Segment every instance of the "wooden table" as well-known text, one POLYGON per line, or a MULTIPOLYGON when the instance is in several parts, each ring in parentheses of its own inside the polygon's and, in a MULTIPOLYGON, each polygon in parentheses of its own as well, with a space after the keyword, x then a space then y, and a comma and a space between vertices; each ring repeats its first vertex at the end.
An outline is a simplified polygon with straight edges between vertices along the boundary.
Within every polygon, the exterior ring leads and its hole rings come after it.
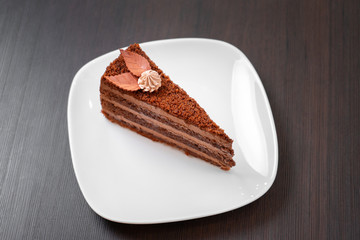
POLYGON ((159 239, 360 239, 360 86, 360 1, 311 0, 297 1, 154 1, 45 1, 41 0, 27 1, 0 0, 0 239, 127 239, 136 238, 159 239), (132 43, 179 37, 198 37, 219 39, 233 44, 245 53, 258 71, 268 95, 276 124, 279 146, 279 167, 275 183, 266 195, 245 207, 220 215, 183 222, 153 225, 130 225, 113 223, 103 219, 91 210, 82 196, 73 171, 67 131, 67 102, 69 89, 74 75, 81 66, 97 56, 132 43))

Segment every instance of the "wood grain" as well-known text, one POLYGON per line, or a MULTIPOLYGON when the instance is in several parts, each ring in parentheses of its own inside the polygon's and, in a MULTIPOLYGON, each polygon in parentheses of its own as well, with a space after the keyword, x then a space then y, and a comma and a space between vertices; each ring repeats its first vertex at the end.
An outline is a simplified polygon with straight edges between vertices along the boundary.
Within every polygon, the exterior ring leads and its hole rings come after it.
POLYGON ((360 99, 359 95, 360 69, 360 1, 311 0, 297 1, 276 0, 272 1, 154 1, 45 1, 41 0, 27 1, 0 0, 0 239, 222 239, 360 239, 360 99), (113 223, 99 217, 89 208, 80 191, 73 172, 68 140, 66 118, 68 93, 73 76, 82 65, 99 55, 132 43, 179 37, 202 37, 219 39, 230 43, 242 50, 252 62, 261 77, 272 107, 279 141, 279 168, 275 183, 267 194, 248 206, 220 215, 184 222, 154 225, 130 225, 113 223))

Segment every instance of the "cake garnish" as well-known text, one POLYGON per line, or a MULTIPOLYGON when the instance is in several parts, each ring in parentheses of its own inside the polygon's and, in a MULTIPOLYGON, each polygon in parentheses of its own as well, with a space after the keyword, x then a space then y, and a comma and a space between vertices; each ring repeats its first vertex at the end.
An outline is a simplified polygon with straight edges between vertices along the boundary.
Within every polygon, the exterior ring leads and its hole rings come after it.
POLYGON ((121 54, 125 62, 126 66, 130 72, 122 73, 117 75, 111 76, 106 76, 104 77, 121 89, 129 91, 136 91, 141 89, 146 92, 152 92, 158 89, 161 85, 161 78, 157 71, 152 70, 149 63, 147 59, 140 55, 134 52, 129 51, 120 49, 121 54))
POLYGON ((140 89, 140 87, 138 83, 138 79, 132 74, 129 72, 125 73, 124 73, 113 76, 105 76, 106 80, 107 79, 115 85, 121 88, 122 89, 129 91, 136 91, 140 89))
POLYGON ((136 53, 129 51, 120 49, 120 51, 124 59, 125 63, 127 67, 131 73, 138 77, 140 77, 143 72, 151 69, 150 65, 146 58, 136 53))
POLYGON ((153 70, 148 70, 143 72, 138 80, 138 84, 141 89, 143 89, 143 91, 147 91, 152 92, 158 89, 161 85, 161 78, 159 74, 155 71, 153 70))

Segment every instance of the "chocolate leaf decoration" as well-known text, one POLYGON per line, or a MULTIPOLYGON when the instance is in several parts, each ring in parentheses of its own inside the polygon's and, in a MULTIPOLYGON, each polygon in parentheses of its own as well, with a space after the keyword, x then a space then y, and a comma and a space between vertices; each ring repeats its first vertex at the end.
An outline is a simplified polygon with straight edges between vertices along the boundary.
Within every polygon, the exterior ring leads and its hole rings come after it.
POLYGON ((120 49, 120 51, 124 59, 126 65, 130 72, 136 76, 140 77, 143 72, 151 69, 150 65, 146 58, 136 53, 129 51, 120 49))
POLYGON ((106 80, 107 79, 115 85, 121 88, 122 89, 129 91, 136 91, 140 89, 139 85, 138 84, 138 79, 130 73, 128 71, 127 73, 123 73, 118 75, 112 76, 105 76, 106 80))

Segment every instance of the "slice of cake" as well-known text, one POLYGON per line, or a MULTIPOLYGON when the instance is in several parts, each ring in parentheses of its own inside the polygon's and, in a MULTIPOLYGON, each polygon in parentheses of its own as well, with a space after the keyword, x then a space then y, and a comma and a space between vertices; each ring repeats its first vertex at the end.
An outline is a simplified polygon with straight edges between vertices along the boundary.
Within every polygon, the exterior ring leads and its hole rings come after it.
POLYGON ((229 170, 235 163, 232 158, 234 154, 232 147, 233 140, 214 122, 210 118, 203 108, 181 88, 170 80, 145 53, 138 44, 132 44, 125 50, 121 50, 121 55, 109 65, 101 78, 100 94, 102 109, 102 113, 111 121, 138 133, 153 140, 164 143, 182 150, 187 154, 200 158, 225 170, 229 170))

